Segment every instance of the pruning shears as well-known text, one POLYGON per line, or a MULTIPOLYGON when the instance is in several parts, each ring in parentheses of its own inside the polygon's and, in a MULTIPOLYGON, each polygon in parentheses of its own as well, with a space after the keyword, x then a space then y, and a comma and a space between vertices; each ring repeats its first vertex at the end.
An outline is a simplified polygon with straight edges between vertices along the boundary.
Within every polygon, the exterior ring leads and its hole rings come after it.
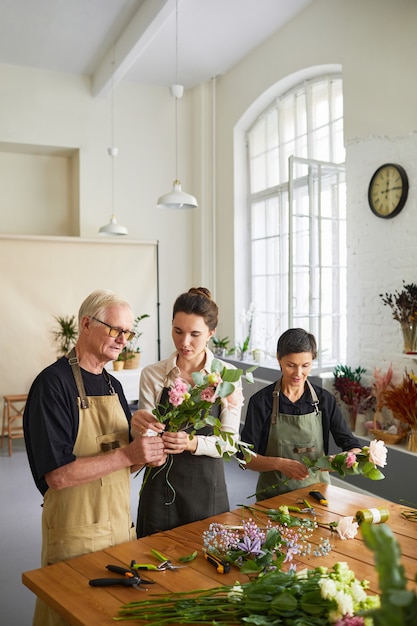
POLYGON ((151 549, 152 555, 156 557, 161 563, 157 565, 149 563, 136 563, 136 561, 132 560, 131 567, 134 571, 141 570, 163 571, 168 570, 172 570, 174 571, 185 567, 187 566, 174 566, 170 560, 166 556, 159 552, 155 550, 151 549))
POLYGON ((109 586, 118 585, 130 587, 136 587, 137 589, 144 590, 139 586, 142 584, 154 584, 154 581, 143 579, 136 571, 131 568, 126 568, 110 564, 105 567, 111 572, 121 575, 124 578, 99 578, 90 580, 89 583, 92 586, 109 586))
MULTIPOLYGON (((304 505, 304 508, 299 508, 298 512, 303 513, 307 513, 314 517, 322 515, 321 513, 316 511, 313 505, 303 498, 304 499, 298 499, 296 502, 304 505)), ((294 508, 298 508, 296 507, 291 507, 294 508)))
POLYGON ((212 553, 208 552, 203 553, 205 559, 216 568, 217 572, 223 574, 230 572, 230 565, 225 561, 216 555, 212 553))

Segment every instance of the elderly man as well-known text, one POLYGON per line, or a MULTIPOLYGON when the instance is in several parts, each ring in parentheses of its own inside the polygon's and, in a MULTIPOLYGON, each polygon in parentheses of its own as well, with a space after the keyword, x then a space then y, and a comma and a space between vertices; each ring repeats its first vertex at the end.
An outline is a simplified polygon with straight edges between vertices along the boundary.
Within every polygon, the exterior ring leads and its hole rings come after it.
MULTIPOLYGON (((42 566, 101 549, 136 538, 130 512, 130 473, 143 465, 160 466, 167 460, 160 437, 130 439, 130 412, 120 383, 105 371, 106 363, 115 359, 132 336, 133 315, 128 303, 109 291, 95 291, 82 303, 79 313, 79 337, 73 350, 41 372, 34 381, 30 390, 24 416, 24 432, 30 466, 37 487, 44 497, 42 519, 42 566)), ((33 626, 56 626, 66 623, 54 612, 38 599, 33 626)))

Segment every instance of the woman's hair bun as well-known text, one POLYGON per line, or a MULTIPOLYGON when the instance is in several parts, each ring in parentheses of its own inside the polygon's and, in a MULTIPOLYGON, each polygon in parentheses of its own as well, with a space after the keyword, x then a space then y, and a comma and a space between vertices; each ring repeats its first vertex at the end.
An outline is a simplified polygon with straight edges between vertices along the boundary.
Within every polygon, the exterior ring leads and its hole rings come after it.
POLYGON ((190 288, 188 293, 191 293, 197 295, 203 296, 209 298, 207 299, 212 299, 211 293, 207 288, 203 287, 197 287, 199 288, 192 287, 194 288, 190 288))

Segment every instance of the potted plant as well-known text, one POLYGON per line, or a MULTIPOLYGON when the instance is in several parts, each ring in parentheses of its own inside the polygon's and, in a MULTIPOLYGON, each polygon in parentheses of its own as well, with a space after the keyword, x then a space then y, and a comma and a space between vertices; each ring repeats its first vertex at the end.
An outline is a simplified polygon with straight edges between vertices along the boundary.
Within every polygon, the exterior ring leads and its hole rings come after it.
POLYGON ((223 357, 226 355, 229 343, 229 337, 219 338, 215 336, 212 337, 212 342, 214 347, 213 351, 215 355, 219 357, 223 357))
POLYGON ((113 370, 115 371, 119 371, 123 369, 124 369, 124 364, 125 362, 124 355, 123 351, 121 351, 117 359, 113 361, 113 370))
POLYGON ((334 387, 337 393, 337 397, 345 404, 348 412, 350 429, 354 432, 356 427, 356 422, 358 413, 362 413, 369 409, 371 409, 375 401, 371 388, 363 386, 361 382, 361 377, 366 371, 363 367, 358 367, 353 371, 351 367, 343 365, 337 365, 333 371, 334 379, 334 387))
POLYGON ((58 326, 57 328, 52 330, 52 334, 55 342, 58 346, 58 353, 57 358, 61 357, 68 353, 68 352, 75 342, 78 336, 77 323, 75 315, 70 316, 54 316, 58 326))
POLYGON ((143 333, 138 332, 139 323, 144 319, 149 317, 148 313, 138 316, 134 319, 133 326, 132 330, 135 332, 135 336, 132 340, 128 341, 119 358, 124 361, 124 369, 138 369, 140 362, 140 348, 138 344, 139 339, 143 333))

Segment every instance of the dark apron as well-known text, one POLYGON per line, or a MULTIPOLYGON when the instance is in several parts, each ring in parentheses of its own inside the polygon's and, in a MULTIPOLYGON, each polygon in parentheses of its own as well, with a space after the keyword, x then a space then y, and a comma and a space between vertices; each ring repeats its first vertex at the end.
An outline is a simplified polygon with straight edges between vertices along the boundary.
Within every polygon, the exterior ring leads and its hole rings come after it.
MULTIPOLYGON (((137 521, 137 536, 142 537, 229 511, 229 503, 224 472, 224 462, 222 458, 194 455, 187 451, 177 455, 169 455, 167 462, 164 466, 151 469, 140 496, 137 521)), ((197 431, 199 435, 213 435, 213 430, 211 425, 197 431)), ((168 389, 164 388, 160 401, 161 406, 168 402, 168 389)), ((217 411, 219 416, 220 407, 216 406, 217 411)), ((186 432, 190 432, 194 429, 190 427, 186 432)))
MULTIPOLYGON (((281 388, 281 379, 276 384, 273 394, 273 404, 268 441, 265 456, 279 457, 297 460, 302 462, 303 455, 315 460, 324 455, 324 449, 321 411, 319 410, 317 394, 310 382, 306 381, 310 391, 315 409, 312 413, 301 415, 290 415, 279 413, 279 395, 281 388)), ((329 472, 321 472, 303 480, 290 479, 278 471, 260 472, 257 487, 257 500, 262 500, 320 482, 330 483, 329 472)))

